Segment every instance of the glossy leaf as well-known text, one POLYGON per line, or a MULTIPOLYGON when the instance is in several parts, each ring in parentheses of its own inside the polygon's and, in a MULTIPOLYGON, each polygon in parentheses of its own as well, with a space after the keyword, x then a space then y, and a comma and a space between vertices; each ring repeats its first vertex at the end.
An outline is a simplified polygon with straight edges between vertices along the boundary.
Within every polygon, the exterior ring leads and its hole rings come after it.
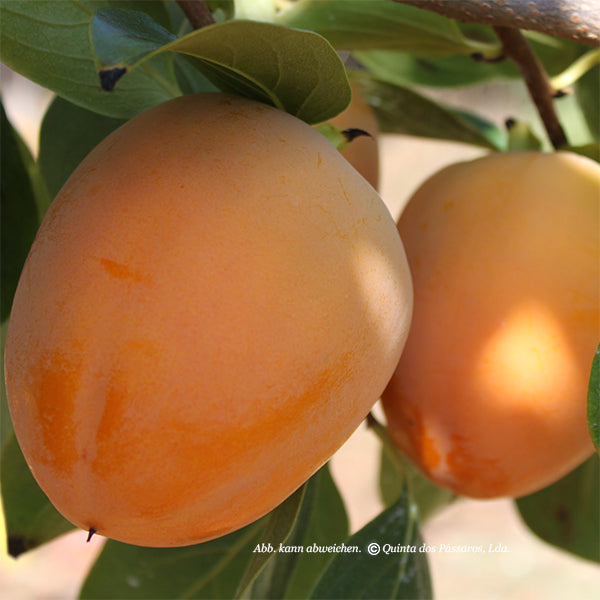
POLYGON ((355 548, 357 552, 341 552, 336 555, 318 583, 311 597, 315 599, 403 599, 418 600, 432 597, 430 577, 427 557, 419 531, 414 512, 410 507, 406 491, 398 501, 346 541, 346 546, 355 548))
POLYGON ((429 99, 408 88, 381 81, 359 73, 353 77, 360 85, 366 100, 375 110, 382 132, 408 135, 461 142, 495 150, 504 149, 506 142, 506 134, 492 123, 474 115, 470 115, 449 109, 440 104, 429 99))
POLYGON ((255 550, 249 565, 245 572, 239 587, 236 593, 236 597, 242 597, 253 581, 277 551, 280 545, 284 544, 292 531, 300 510, 306 487, 304 484, 267 516, 265 520, 265 527, 257 545, 266 550, 255 550))
POLYGON ((308 482, 299 514, 293 529, 285 543, 290 552, 278 552, 266 566, 255 581, 252 590, 252 598, 261 599, 284 599, 307 598, 322 572, 333 558, 334 554, 310 551, 316 545, 322 547, 338 544, 348 537, 348 520, 343 502, 327 464, 308 482))
POLYGON ((589 382, 587 404, 587 417, 588 425, 591 437, 597 451, 600 453, 600 345, 595 354, 592 365, 589 382))
POLYGON ((554 484, 536 493, 520 498, 516 502, 519 511, 528 527, 544 541, 586 559, 600 562, 600 475, 600 457, 596 453, 576 469, 554 484))
POLYGON ((13 433, 3 445, 0 466, 0 471, 3 509, 6 525, 8 553, 15 557, 75 528, 53 506, 35 481, 28 467, 13 433))
MULTIPOLYGON (((195 57, 194 65, 219 89, 265 102, 288 112, 309 123, 321 122, 336 115, 349 104, 351 93, 342 61, 328 42, 317 34, 266 23, 246 21, 230 21, 202 28, 164 45, 148 42, 158 38, 155 27, 148 24, 147 20, 134 18, 131 13, 107 9, 96 14, 92 22, 92 34, 97 60, 105 73, 114 73, 116 77, 130 71, 134 72, 149 59, 165 52, 178 52, 195 57), (139 48, 134 47, 136 36, 142 39, 139 48), (147 25, 150 30, 143 36, 141 31, 147 25), (104 24, 109 16, 111 25, 109 29, 104 24)), ((110 79, 110 87, 117 82, 110 79)))
POLYGON ((45 114, 41 125, 38 163, 46 181, 49 193, 53 199, 72 172, 92 149, 105 137, 125 121, 108 117, 77 106, 59 97, 53 100, 45 114))
POLYGON ((104 599, 108 598, 152 600, 193 598, 228 599, 232 598, 251 557, 264 525, 262 520, 238 531, 205 543, 191 546, 170 548, 151 548, 130 545, 108 540, 83 585, 80 595, 81 599, 104 599))
POLYGON ((113 95, 101 91, 90 42, 89 28, 95 10, 108 6, 123 8, 135 8, 148 14, 158 23, 167 26, 168 16, 163 3, 150 0, 109 2, 105 0, 62 0, 58 2, 46 0, 0 0, 0 48, 2 61, 10 67, 36 83, 55 92, 60 96, 78 105, 111 117, 128 118, 150 107, 180 94, 172 67, 172 56, 167 54, 158 56, 127 78, 113 95))
POLYGON ((475 52, 494 55, 500 52, 499 43, 490 43, 467 39, 455 22, 433 12, 385 0, 354 0, 350 2, 341 2, 337 0, 300 0, 289 5, 277 18, 277 22, 290 26, 315 31, 329 40, 336 48, 347 50, 370 49, 389 49, 434 56, 444 56, 458 53, 470 55, 475 52))

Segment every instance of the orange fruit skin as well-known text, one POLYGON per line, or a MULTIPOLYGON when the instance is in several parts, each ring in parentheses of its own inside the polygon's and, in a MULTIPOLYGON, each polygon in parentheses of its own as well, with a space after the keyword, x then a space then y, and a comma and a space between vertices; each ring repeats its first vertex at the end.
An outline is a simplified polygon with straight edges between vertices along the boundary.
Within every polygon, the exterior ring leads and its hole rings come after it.
POLYGON ((380 167, 378 141, 379 133, 379 126, 374 112, 370 105, 364 99, 357 84, 351 82, 352 92, 352 98, 347 108, 329 122, 343 130, 352 128, 359 129, 370 135, 366 136, 362 135, 353 139, 341 152, 346 159, 375 189, 379 189, 380 175, 380 167))
POLYGON ((28 257, 15 297, 6 341, 6 380, 9 405, 18 441, 37 481, 59 511, 79 527, 134 545, 179 546, 208 540, 244 526, 273 509, 326 462, 364 418, 390 378, 406 338, 412 307, 412 288, 404 251, 394 222, 378 195, 319 133, 295 117, 262 104, 223 94, 183 96, 138 115, 104 140, 77 168, 49 209, 28 257))
POLYGON ((545 487, 566 474, 592 454, 593 447, 586 423, 587 386, 594 352, 600 338, 600 213, 600 166, 589 159, 565 152, 547 153, 502 153, 450 166, 430 178, 410 199, 398 223, 413 276, 415 311, 406 347, 382 400, 392 440, 432 481, 461 495, 482 498, 522 496, 545 487))

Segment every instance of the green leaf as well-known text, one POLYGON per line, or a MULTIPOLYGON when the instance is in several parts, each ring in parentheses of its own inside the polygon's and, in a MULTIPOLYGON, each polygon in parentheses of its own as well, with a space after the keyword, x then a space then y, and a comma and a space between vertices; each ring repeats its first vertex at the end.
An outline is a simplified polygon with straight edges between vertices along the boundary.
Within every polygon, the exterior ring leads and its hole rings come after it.
POLYGON ((291 532, 298 515, 306 487, 305 483, 266 517, 266 524, 258 544, 262 548, 269 548, 261 551, 255 550, 236 593, 236 598, 243 597, 244 593, 276 552, 280 544, 284 544, 291 532))
POLYGON ((430 57, 396 51, 378 50, 370 50, 353 52, 353 56, 372 74, 383 80, 403 86, 417 85, 432 87, 453 87, 471 85, 503 77, 509 74, 516 77, 518 72, 511 61, 495 64, 485 63, 464 55, 454 55, 446 57, 430 57))
POLYGON ((0 465, 1 469, 1 484, 3 509, 6 525, 8 549, 9 554, 15 557, 73 529, 73 525, 60 515, 34 480, 13 433, 7 440, 2 449, 0 465))
POLYGON ((461 142, 495 150, 503 150, 506 144, 506 134, 490 122, 474 115, 449 109, 436 102, 430 100, 410 89, 379 80, 366 74, 353 73, 353 79, 358 82, 367 102, 372 106, 377 116, 382 132, 408 135, 461 142))
POLYGON ((135 10, 130 10, 115 8, 107 8, 96 11, 91 24, 91 33, 94 52, 98 60, 96 68, 133 65, 147 55, 176 39, 176 36, 155 22, 148 14, 135 10))
POLYGON ((53 100, 45 114, 41 125, 38 163, 46 181, 50 195, 53 199, 73 171, 85 157, 100 141, 125 121, 108 117, 77 106, 61 98, 57 97, 53 100))
MULTIPOLYGON (((402 462, 406 471, 405 475, 411 479, 411 489, 414 500, 418 508, 419 519, 422 523, 450 504, 456 498, 453 493, 435 485, 425 477, 406 459, 402 462)), ((404 487, 403 477, 389 457, 386 449, 382 447, 379 480, 380 493, 385 506, 391 506, 401 497, 404 487)))
POLYGON ((600 562, 600 488, 600 457, 595 454, 576 469, 552 485, 536 493, 517 499, 516 503, 522 517, 529 528, 544 541, 564 550, 586 559, 600 562))
POLYGON ((597 451, 600 453, 600 344, 596 351, 592 364, 588 390, 587 405, 587 421, 591 437, 597 451))
POLYGON ((293 3, 277 17, 277 22, 292 27, 312 30, 324 36, 338 49, 351 50, 390 49, 413 53, 440 56, 458 53, 468 55, 477 52, 487 55, 498 55, 501 50, 499 43, 491 43, 468 39, 455 22, 433 12, 385 0, 353 0, 349 2, 341 2, 337 0, 301 0, 293 3))
POLYGON ((8 318, 14 295, 22 268, 38 228, 41 215, 44 211, 47 200, 35 163, 28 149, 10 123, 2 106, 0 131, 1 145, 0 168, 2 175, 0 182, 1 212, 1 317, 2 323, 8 318))
POLYGON ((153 600, 192 598, 233 598, 241 577, 249 562, 264 525, 261 520, 233 533, 202 544, 184 547, 168 548, 152 548, 135 546, 108 540, 82 587, 80 599, 104 599, 108 598, 153 600))
POLYGON ((148 0, 110 2, 106 0, 66 0, 57 1, 0 0, 0 46, 2 62, 36 83, 55 92, 60 96, 78 105, 111 117, 128 118, 146 109, 180 94, 172 67, 172 55, 162 55, 148 61, 142 69, 136 70, 113 95, 101 91, 90 43, 89 28, 95 10, 108 6, 123 8, 133 7, 146 13, 163 26, 168 24, 168 16, 163 2, 148 0))
POLYGON ((278 552, 259 575, 252 586, 252 598, 261 599, 280 599, 307 598, 322 572, 334 557, 333 553, 311 552, 313 546, 324 547, 335 545, 346 539, 348 535, 348 520, 342 499, 332 477, 327 464, 308 482, 299 514, 293 529, 285 544, 287 552, 278 552))
MULTIPOLYGON (((309 123, 323 122, 342 111, 350 102, 351 92, 342 61, 328 42, 317 34, 266 23, 246 21, 230 21, 202 28, 164 45, 148 43, 148 39, 157 39, 156 29, 153 25, 145 36, 139 31, 147 25, 146 19, 136 19, 125 11, 107 10, 97 12, 92 22, 91 33, 98 63, 103 65, 102 71, 112 73, 117 77, 144 65, 145 61, 164 52, 178 52, 195 57, 194 65, 216 86, 223 91, 237 94, 267 103, 286 111, 309 123), (139 48, 134 47, 136 37, 142 38, 139 48), (111 28, 104 26, 109 15, 111 20, 111 28)), ((116 83, 111 78, 110 85, 116 83)))
POLYGON ((406 491, 394 505, 387 509, 348 540, 345 545, 355 552, 341 552, 336 555, 318 583, 311 597, 315 599, 393 599, 403 599, 418 600, 432 597, 432 593, 427 556, 422 539, 417 526, 415 512, 411 510, 406 491))

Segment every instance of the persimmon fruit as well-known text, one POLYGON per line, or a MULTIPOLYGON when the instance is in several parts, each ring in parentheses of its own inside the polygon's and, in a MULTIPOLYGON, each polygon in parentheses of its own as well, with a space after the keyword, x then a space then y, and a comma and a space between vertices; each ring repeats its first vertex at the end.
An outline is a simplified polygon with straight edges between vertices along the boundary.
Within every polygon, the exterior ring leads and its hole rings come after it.
POLYGON ((592 454, 593 447, 586 423, 587 386, 593 357, 600 335, 600 166, 591 160, 571 153, 499 153, 447 167, 428 179, 408 202, 397 223, 412 271, 415 307, 411 329, 399 364, 381 399, 392 440, 432 481, 461 495, 479 498, 518 497, 539 490, 562 477, 592 454))
POLYGON ((379 125, 374 111, 361 94, 359 86, 355 83, 351 83, 352 93, 351 101, 346 109, 330 120, 330 123, 343 130, 353 129, 361 131, 369 135, 360 135, 356 137, 341 150, 342 154, 352 165, 374 188, 378 190, 380 171, 378 139, 379 135, 379 125))
POLYGON ((220 93, 183 96, 153 108, 125 123, 96 147, 73 173, 51 205, 28 256, 14 300, 6 341, 6 380, 9 405, 17 438, 36 480, 59 511, 75 525, 127 543, 149 546, 182 546, 221 536, 252 522, 274 508, 324 464, 356 428, 379 397, 395 368, 407 334, 412 308, 412 288, 407 262, 395 223, 377 193, 320 133, 291 115, 258 102, 220 93))

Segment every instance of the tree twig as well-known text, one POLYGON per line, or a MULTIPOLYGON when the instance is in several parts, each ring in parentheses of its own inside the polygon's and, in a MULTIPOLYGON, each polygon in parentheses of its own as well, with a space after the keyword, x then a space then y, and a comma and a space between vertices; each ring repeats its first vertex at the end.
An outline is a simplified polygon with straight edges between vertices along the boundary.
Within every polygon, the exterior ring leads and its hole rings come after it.
POLYGON ((461 0, 391 0, 425 9, 459 21, 530 30, 545 33, 549 35, 593 46, 600 47, 600 1, 592 0, 534 0, 461 0))
POLYGON ((507 27, 497 26, 493 28, 503 44, 505 55, 515 62, 521 73, 532 99, 536 106, 549 138, 554 148, 559 149, 567 144, 567 138, 556 113, 553 102, 555 91, 552 86, 543 66, 537 57, 527 40, 519 30, 507 27))
POLYGON ((177 0, 178 4, 192 25, 193 29, 198 29, 216 23, 209 9, 203 0, 177 0))

